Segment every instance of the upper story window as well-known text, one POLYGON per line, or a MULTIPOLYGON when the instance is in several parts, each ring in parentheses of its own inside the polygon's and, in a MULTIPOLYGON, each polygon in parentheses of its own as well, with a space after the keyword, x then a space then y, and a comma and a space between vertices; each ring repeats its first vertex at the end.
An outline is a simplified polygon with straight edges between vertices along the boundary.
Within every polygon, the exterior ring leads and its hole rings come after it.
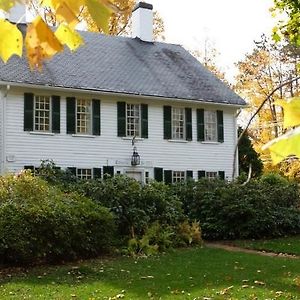
POLYGON ((128 104, 127 102, 126 107, 126 136, 132 137, 137 136, 135 137, 140 137, 141 131, 141 120, 140 105, 138 104, 128 104))
POLYGON ((177 108, 173 107, 172 110, 172 139, 185 139, 185 113, 184 108, 177 108))
POLYGON ((192 141, 192 109, 190 108, 175 107, 167 106, 163 106, 163 122, 164 126, 163 127, 164 139, 171 140, 183 140, 192 141))
POLYGON ((49 133, 60 133, 60 96, 40 95, 35 95, 32 93, 24 93, 24 131, 32 132, 32 131, 49 133))
POLYGON ((76 133, 81 134, 92 134, 92 111, 91 100, 83 99, 77 99, 76 104, 76 133))
POLYGON ((205 141, 215 141, 215 143, 218 139, 217 130, 217 115, 216 111, 205 111, 204 114, 204 119, 205 141))
POLYGON ((135 104, 123 102, 117 102, 117 135, 120 137, 134 137, 134 136, 142 138, 148 138, 148 104, 135 104))
POLYGON ((50 132, 51 130, 51 97, 49 96, 35 96, 34 103, 34 130, 37 131, 50 132))
POLYGON ((223 111, 218 110, 216 111, 200 109, 196 109, 197 117, 197 141, 218 142, 223 143, 224 141, 224 132, 223 115, 223 111))
POLYGON ((95 135, 99 136, 101 133, 101 101, 97 99, 89 99, 70 97, 66 97, 66 107, 67 113, 66 124, 68 134, 89 135, 95 135))

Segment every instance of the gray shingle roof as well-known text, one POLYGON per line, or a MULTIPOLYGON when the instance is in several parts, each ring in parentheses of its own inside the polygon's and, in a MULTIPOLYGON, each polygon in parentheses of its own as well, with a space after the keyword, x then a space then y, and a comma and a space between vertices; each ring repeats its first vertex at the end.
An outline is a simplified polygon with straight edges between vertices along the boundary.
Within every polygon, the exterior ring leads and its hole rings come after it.
POLYGON ((26 58, 13 57, 7 64, 0 63, 0 81, 69 88, 137 95, 193 100, 217 103, 244 105, 244 100, 237 95, 204 67, 182 47, 178 45, 157 42, 151 43, 144 42, 138 39, 106 36, 97 33, 81 32, 86 44, 73 53, 66 49, 63 53, 57 55, 51 60, 46 62, 42 71, 30 71, 26 58))

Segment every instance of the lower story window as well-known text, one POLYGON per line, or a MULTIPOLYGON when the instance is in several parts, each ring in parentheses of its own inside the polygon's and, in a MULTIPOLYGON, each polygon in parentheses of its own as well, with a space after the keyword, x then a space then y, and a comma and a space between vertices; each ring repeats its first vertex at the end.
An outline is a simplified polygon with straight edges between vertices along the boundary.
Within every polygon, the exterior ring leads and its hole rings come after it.
POLYGON ((149 173, 147 170, 145 173, 145 183, 148 184, 149 182, 150 177, 149 179, 149 173))
POLYGON ((185 172, 183 171, 173 171, 172 177, 172 181, 173 183, 180 182, 185 180, 185 172))
POLYGON ((218 172, 206 172, 206 178, 210 179, 214 179, 218 178, 218 172))
POLYGON ((77 173, 76 176, 80 179, 82 179, 87 180, 92 179, 92 169, 77 169, 77 173))

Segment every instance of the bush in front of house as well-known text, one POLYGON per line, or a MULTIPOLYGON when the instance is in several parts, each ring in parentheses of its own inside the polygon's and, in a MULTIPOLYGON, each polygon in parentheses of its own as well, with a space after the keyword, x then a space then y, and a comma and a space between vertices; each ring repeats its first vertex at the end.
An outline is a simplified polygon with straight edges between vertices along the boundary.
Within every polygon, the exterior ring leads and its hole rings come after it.
POLYGON ((110 209, 116 217, 116 221, 118 225, 120 236, 126 236, 135 237, 135 235, 143 235, 149 226, 155 222, 159 222, 161 226, 168 225, 176 225, 185 218, 182 209, 182 205, 177 196, 174 195, 170 186, 155 181, 143 186, 135 180, 126 176, 119 175, 117 176, 108 178, 105 180, 97 180, 87 181, 81 185, 86 196, 91 198, 96 202, 110 209))
POLYGON ((66 194, 54 187, 49 186, 46 182, 25 172, 17 176, 10 176, 0 177, 0 264, 26 264, 41 261, 51 262, 96 256, 109 250, 115 236, 115 224, 113 216, 109 210, 90 200, 76 193, 66 194))
POLYGON ((299 189, 296 183, 283 178, 277 175, 272 174, 264 176, 258 180, 252 180, 247 184, 243 186, 238 182, 229 183, 219 180, 215 180, 211 181, 203 179, 196 182, 181 183, 174 186, 174 192, 182 201, 185 212, 191 220, 195 219, 200 221, 203 237, 207 239, 230 239, 274 237, 284 235, 300 233, 299 189))

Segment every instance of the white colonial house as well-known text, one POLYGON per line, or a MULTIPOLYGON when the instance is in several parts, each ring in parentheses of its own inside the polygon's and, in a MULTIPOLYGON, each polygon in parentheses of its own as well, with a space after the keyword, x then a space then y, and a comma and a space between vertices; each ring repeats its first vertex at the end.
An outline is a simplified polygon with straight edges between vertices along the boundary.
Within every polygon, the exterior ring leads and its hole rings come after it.
MULTIPOLYGON (((105 174, 126 174, 142 182, 152 179, 174 182, 188 178, 217 177, 231 179, 233 164, 234 149, 237 139, 236 111, 245 105, 245 102, 205 68, 181 46, 152 41, 152 5, 141 2, 136 7, 133 13, 133 38, 105 36, 97 33, 81 32, 86 44, 73 54, 67 50, 45 63, 42 71, 31 71, 25 58, 14 57, 6 64, 0 63, 0 173, 17 172, 25 168, 33 169, 39 166, 42 160, 53 160, 57 166, 68 169, 81 178, 101 177, 105 174), (139 156, 140 161, 133 161, 133 152, 139 156)), ((26 23, 19 26, 24 32, 26 23)))

